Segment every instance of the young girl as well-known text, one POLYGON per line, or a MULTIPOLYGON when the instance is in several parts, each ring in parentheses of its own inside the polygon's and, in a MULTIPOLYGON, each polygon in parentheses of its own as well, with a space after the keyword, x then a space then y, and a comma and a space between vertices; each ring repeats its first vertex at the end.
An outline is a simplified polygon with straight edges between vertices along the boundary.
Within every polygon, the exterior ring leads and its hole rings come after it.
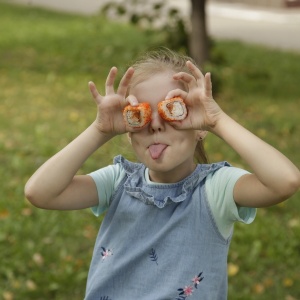
POLYGON ((238 124, 219 107, 213 98, 210 73, 203 75, 190 58, 178 55, 168 50, 149 53, 126 71, 115 92, 114 86, 117 70, 114 66, 107 76, 105 96, 99 94, 94 83, 90 82, 89 86, 97 106, 97 119, 78 137, 39 168, 26 184, 25 190, 26 196, 35 206, 46 209, 69 210, 91 208, 96 216, 106 212, 96 242, 87 283, 85 300, 108 299, 113 300, 136 299, 140 300, 193 299, 227 299, 227 256, 235 220, 250 224, 255 216, 256 208, 274 205, 287 199, 298 190, 300 183, 300 172, 285 156, 238 124), (114 164, 87 175, 76 175, 77 171, 90 155, 113 137, 126 132, 139 163, 133 163, 120 156, 115 158, 114 164), (232 167, 226 162, 207 164, 202 142, 208 132, 215 134, 231 146, 252 169, 253 173, 232 167), (166 121, 157 110, 163 101, 175 97, 182 97, 188 112, 185 119, 178 121, 166 121), (151 108, 151 118, 145 126, 135 127, 124 121, 123 110, 128 103, 134 108, 139 108, 141 103, 148 103, 151 108))

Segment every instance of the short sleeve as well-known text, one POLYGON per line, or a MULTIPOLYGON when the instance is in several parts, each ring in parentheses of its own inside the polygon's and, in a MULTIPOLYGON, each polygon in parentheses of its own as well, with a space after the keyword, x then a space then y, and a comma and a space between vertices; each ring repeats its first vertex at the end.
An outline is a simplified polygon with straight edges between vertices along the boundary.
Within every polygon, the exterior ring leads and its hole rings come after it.
POLYGON ((238 179, 242 176, 250 173, 246 171, 238 168, 232 167, 224 167, 207 176, 205 187, 209 204, 217 226, 220 232, 224 238, 228 238, 232 231, 233 225, 236 221, 242 222, 246 224, 250 224, 255 218, 256 212, 256 208, 243 207, 237 206, 235 202, 233 197, 233 193, 234 187, 238 179))
POLYGON ((110 165, 106 167, 100 169, 87 175, 91 176, 95 183, 97 189, 99 202, 98 205, 91 208, 92 212, 97 216, 101 215, 102 213, 106 211, 109 205, 110 200, 116 188, 122 179, 125 175, 125 171, 119 164, 114 165, 110 165))

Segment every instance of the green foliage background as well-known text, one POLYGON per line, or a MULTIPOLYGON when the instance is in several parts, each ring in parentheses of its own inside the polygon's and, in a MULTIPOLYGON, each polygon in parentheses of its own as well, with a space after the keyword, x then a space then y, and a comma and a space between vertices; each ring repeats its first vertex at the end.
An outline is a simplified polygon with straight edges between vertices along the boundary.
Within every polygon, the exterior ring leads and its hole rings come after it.
MULTIPOLYGON (((129 25, 113 23, 96 16, 88 17, 55 13, 29 7, 21 7, 0 3, 0 174, 2 181, 0 188, 0 299, 8 300, 19 299, 83 299, 86 279, 94 243, 101 219, 93 217, 89 210, 68 212, 45 211, 34 208, 24 199, 23 188, 28 178, 43 162, 67 144, 90 124, 95 117, 95 106, 88 91, 87 82, 93 79, 102 90, 108 69, 114 65, 118 66, 121 74, 129 63, 140 53, 154 46, 165 45, 165 34, 161 32, 151 32, 129 25)), ((300 54, 283 52, 231 41, 213 41, 212 60, 204 69, 212 71, 216 99, 225 110, 239 122, 286 154, 296 165, 300 166, 299 112, 300 94, 300 54)), ((300 196, 299 192, 288 201, 269 209, 260 209, 255 222, 249 226, 237 224, 229 255, 229 299, 283 299, 287 300, 300 299, 300 216, 300 196)), ((86 173, 111 163, 113 156, 121 153, 130 159, 134 159, 125 137, 121 136, 111 141, 89 159, 80 172, 86 173)), ((211 134, 205 144, 211 161, 227 160, 237 166, 248 168, 230 148, 211 134)))

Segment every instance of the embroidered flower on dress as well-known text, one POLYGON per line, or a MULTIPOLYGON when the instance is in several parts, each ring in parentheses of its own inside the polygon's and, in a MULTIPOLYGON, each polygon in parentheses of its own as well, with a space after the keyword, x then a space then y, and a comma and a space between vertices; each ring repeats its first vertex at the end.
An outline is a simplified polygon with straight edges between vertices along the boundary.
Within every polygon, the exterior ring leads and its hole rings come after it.
POLYGON ((197 290, 197 288, 200 283, 204 278, 205 277, 201 277, 201 276, 203 272, 199 273, 199 275, 194 277, 192 280, 193 284, 194 282, 194 286, 197 290))
POLYGON ((186 286, 183 288, 178 289, 179 293, 180 291, 179 296, 181 297, 177 298, 178 299, 182 300, 187 298, 187 297, 192 295, 193 291, 193 287, 191 286, 186 286))
POLYGON ((100 248, 104 251, 101 252, 102 258, 102 260, 104 260, 114 254, 112 252, 110 249, 106 249, 103 247, 100 248))
POLYGON ((193 291, 193 287, 191 286, 187 286, 182 290, 184 291, 184 295, 188 296, 192 295, 193 291))
MULTIPOLYGON (((193 288, 194 287, 190 285, 188 286, 183 287, 185 288, 180 288, 177 290, 179 293, 178 298, 177 296, 176 300, 186 300, 187 297, 191 296, 194 291, 193 288)), ((205 278, 201 276, 203 272, 202 272, 197 276, 195 276, 192 280, 193 283, 195 288, 197 289, 200 282, 205 278)))

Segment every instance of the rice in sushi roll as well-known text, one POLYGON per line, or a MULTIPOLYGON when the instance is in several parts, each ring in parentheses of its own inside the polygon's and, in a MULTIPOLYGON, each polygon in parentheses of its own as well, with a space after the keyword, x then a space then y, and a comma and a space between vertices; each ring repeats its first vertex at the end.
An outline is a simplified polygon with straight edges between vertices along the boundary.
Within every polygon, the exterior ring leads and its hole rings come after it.
POLYGON ((164 120, 169 121, 180 121, 186 118, 187 114, 187 109, 185 104, 182 98, 180 97, 175 97, 173 98, 161 101, 158 105, 158 112, 159 114, 164 120))
POLYGON ((124 108, 123 112, 123 116, 125 121, 130 127, 139 128, 144 126, 151 121, 151 113, 152 115, 150 104, 148 103, 140 103, 136 106, 133 106, 129 105, 124 108))

